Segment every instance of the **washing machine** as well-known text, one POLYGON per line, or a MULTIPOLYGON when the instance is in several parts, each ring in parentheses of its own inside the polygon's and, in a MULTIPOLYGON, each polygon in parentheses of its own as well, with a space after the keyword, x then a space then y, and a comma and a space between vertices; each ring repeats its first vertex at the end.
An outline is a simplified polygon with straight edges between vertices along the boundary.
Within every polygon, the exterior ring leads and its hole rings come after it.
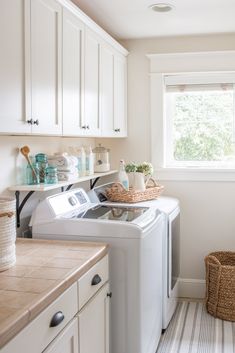
POLYGON ((109 257, 110 261, 110 285, 112 293, 111 304, 111 346, 110 353, 155 353, 161 335, 162 311, 162 243, 164 227, 164 215, 156 209, 148 206, 140 206, 118 205, 96 202, 91 202, 85 191, 79 188, 48 197, 39 204, 33 214, 31 221, 33 238, 89 241, 110 243, 109 257))
MULTIPOLYGON (((150 207, 158 210, 162 212, 164 217, 164 232, 162 254, 163 261, 162 266, 163 271, 162 276, 163 288, 162 299, 162 330, 164 331, 167 327, 176 309, 178 303, 179 291, 180 261, 180 207, 179 202, 176 198, 161 196, 158 199, 135 204, 135 206, 150 207)), ((105 204, 107 201, 105 190, 112 186, 113 182, 96 187, 87 193, 92 202, 99 202, 105 204)))

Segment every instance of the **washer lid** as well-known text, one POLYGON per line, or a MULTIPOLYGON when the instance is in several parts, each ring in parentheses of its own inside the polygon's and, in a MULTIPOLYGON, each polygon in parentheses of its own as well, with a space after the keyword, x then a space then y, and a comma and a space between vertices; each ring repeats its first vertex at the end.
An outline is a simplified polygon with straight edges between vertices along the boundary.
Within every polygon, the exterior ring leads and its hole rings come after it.
POLYGON ((80 213, 76 215, 73 215, 72 218, 96 219, 98 219, 112 221, 132 222, 136 219, 144 214, 149 208, 147 207, 131 207, 119 206, 105 205, 101 205, 99 204, 80 213))

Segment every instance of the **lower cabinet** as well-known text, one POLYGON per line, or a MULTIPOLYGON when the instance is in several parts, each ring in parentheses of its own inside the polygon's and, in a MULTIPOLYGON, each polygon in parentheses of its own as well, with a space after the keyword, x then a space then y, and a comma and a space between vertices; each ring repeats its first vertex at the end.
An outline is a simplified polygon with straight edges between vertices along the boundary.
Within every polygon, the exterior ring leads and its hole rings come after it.
POLYGON ((74 318, 65 328, 54 340, 47 348, 47 349, 42 352, 44 353, 77 353, 79 352, 78 347, 78 318, 74 318))
POLYGON ((108 283, 103 287, 102 287, 92 300, 88 302, 78 315, 79 329, 79 353, 109 353, 109 302, 110 296, 109 291, 109 287, 108 283))
POLYGON ((1 349, 1 353, 102 353, 109 353, 109 304, 110 296, 109 289, 108 254, 85 273, 82 277, 63 293, 10 341, 1 349))

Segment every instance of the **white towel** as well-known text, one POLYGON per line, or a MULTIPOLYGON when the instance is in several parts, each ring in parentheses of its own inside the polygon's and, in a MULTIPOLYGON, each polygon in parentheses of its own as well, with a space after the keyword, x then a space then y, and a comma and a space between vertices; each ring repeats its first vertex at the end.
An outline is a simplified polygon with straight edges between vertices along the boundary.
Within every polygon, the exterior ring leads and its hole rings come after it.
POLYGON ((52 156, 48 156, 48 163, 51 165, 53 165, 59 168, 64 167, 68 168, 72 167, 76 167, 78 163, 77 157, 75 156, 70 156, 65 153, 63 154, 56 154, 52 156))
POLYGON ((70 181, 77 180, 78 178, 78 172, 76 173, 60 172, 57 173, 58 179, 60 181, 70 181))
POLYGON ((63 172, 67 173, 76 174, 78 173, 78 170, 76 166, 66 167, 62 166, 58 166, 60 167, 57 167, 57 171, 59 172, 63 172))

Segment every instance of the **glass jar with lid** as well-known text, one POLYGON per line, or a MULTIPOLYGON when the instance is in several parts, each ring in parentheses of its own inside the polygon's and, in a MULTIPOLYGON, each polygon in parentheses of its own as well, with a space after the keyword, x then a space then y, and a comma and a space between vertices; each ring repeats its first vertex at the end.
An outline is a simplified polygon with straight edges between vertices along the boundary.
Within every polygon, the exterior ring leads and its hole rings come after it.
POLYGON ((50 165, 49 164, 46 168, 45 175, 46 173, 45 178, 45 183, 48 184, 54 184, 58 183, 57 167, 50 165))
POLYGON ((37 164, 38 162, 39 171, 40 183, 45 183, 46 169, 48 165, 48 159, 46 154, 42 153, 39 153, 35 156, 36 160, 37 164))
POLYGON ((109 154, 110 150, 104 147, 99 144, 98 147, 97 147, 93 149, 94 157, 94 172, 101 173, 110 171, 110 169, 109 154))

